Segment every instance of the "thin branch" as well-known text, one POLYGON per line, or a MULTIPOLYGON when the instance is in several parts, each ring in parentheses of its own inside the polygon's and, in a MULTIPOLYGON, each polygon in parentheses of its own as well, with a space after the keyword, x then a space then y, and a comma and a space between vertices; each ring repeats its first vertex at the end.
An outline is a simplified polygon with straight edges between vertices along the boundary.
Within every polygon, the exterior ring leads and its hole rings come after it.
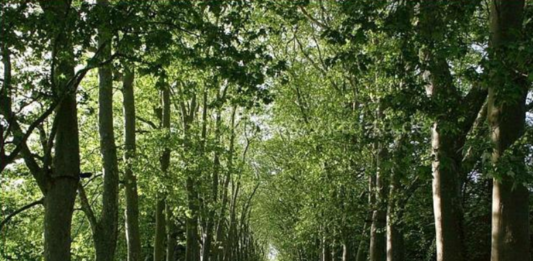
POLYGON ((42 198, 38 200, 24 206, 13 212, 6 217, 0 224, 0 232, 4 226, 15 216, 26 210, 38 205, 43 205, 44 203, 44 198, 42 198))
POLYGON ((324 29, 330 30, 330 28, 325 24, 311 16, 303 6, 298 6, 298 7, 307 18, 311 21, 319 26, 324 29))
POLYGON ((158 129, 157 125, 154 122, 147 119, 145 119, 139 116, 136 116, 136 120, 137 119, 140 121, 149 125, 154 129, 158 129))
POLYGON ((96 228, 98 223, 95 215, 89 202, 83 186, 80 182, 78 185, 78 193, 82 210, 86 215, 93 231, 93 233, 96 228))

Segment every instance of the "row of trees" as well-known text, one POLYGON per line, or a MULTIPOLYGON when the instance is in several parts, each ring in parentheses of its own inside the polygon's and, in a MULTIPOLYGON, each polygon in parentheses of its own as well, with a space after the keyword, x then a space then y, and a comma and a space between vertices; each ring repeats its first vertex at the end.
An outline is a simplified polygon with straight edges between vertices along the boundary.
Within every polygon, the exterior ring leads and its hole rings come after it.
POLYGON ((270 112, 270 136, 257 150, 257 162, 273 175, 267 177, 268 189, 259 194, 258 200, 261 207, 255 219, 255 231, 272 240, 281 260, 390 260, 494 260, 530 260, 531 250, 529 229, 531 178, 531 119, 527 120, 526 112, 531 110, 531 78, 532 69, 531 1, 422 1, 383 1, 280 3, 270 17, 284 22, 286 30, 275 47, 276 55, 287 59, 289 65, 284 78, 278 78, 273 90, 276 101, 270 112))
POLYGON ((449 261, 506 261, 531 260, 529 196, 532 186, 531 90, 533 79, 533 2, 524 0, 458 1, 429 0, 291 1, 223 1, 13 0, 1 2, 2 87, 0 91, 0 158, 2 211, 0 256, 8 260, 126 260, 249 261, 270 260, 375 261, 428 260, 449 261))
POLYGON ((267 76, 274 76, 282 66, 274 63, 260 39, 267 32, 251 18, 260 13, 261 6, 243 1, 222 2, 166 1, 27 1, 2 1, 2 56, 4 76, 2 82, 2 150, 1 154, 3 218, 1 256, 7 260, 107 260, 243 260, 264 260, 263 248, 250 229, 251 202, 258 187, 259 174, 245 164, 248 149, 257 137, 256 124, 249 118, 260 104, 271 102, 268 93, 260 87, 267 76), (45 211, 34 208, 41 204, 45 211))

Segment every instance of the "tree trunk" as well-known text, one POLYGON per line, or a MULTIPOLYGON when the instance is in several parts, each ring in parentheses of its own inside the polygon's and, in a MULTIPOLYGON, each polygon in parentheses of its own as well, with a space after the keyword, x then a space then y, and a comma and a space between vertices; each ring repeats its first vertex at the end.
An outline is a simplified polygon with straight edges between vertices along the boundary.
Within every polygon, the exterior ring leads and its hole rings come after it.
MULTIPOLYGON (((165 238, 167 235, 166 226, 166 222, 171 222, 169 217, 165 217, 166 209, 166 197, 163 195, 159 195, 159 196, 156 208, 156 232, 154 250, 154 261, 163 261, 165 258, 165 238)), ((170 91, 168 86, 165 86, 162 92, 162 100, 161 100, 163 108, 161 118, 161 125, 164 130, 168 132, 167 135, 169 135, 170 129, 170 108, 171 110, 170 101, 170 91)), ((163 177, 164 176, 168 175, 168 170, 170 162, 170 155, 171 153, 169 148, 166 146, 160 159, 161 169, 163 177)))
POLYGON ((332 261, 333 259, 332 255, 332 251, 330 243, 326 235, 324 235, 322 241, 322 261, 332 261))
POLYGON ((154 254, 154 261, 165 261, 165 243, 166 229, 165 206, 165 200, 162 196, 158 196, 156 208, 156 223, 155 227, 156 231, 155 233, 154 254))
POLYGON ((177 255, 176 251, 177 247, 177 233, 178 233, 174 215, 171 208, 167 203, 166 207, 167 217, 167 261, 176 261, 177 259, 177 255))
MULTIPOLYGON (((187 173, 186 184, 187 200, 190 213, 186 218, 186 261, 200 261, 200 248, 198 231, 199 229, 199 219, 198 214, 199 210, 198 199, 198 193, 196 190, 196 182, 195 177, 192 176, 192 173, 187 173)), ((190 126, 192 123, 196 112, 195 97, 194 97, 188 113, 185 109, 182 109, 185 146, 186 149, 193 149, 190 145, 189 134, 190 126)))
MULTIPOLYGON (((208 261, 214 256, 212 249, 214 226, 216 212, 215 208, 209 210, 209 216, 207 222, 206 233, 205 240, 203 248, 203 256, 202 261, 208 261)), ((218 193, 220 162, 219 155, 219 151, 215 149, 214 154, 213 165, 212 188, 212 199, 213 205, 216 205, 218 201, 218 193)), ((217 111, 215 126, 215 139, 217 146, 220 142, 220 133, 221 115, 220 108, 218 108, 217 111)), ((219 99, 219 95, 217 93, 217 100, 219 99)))
POLYGON ((489 88, 488 114, 493 148, 492 161, 499 173, 493 182, 492 223, 492 246, 491 261, 515 261, 520 260, 527 261, 531 260, 529 249, 528 190, 522 183, 516 181, 508 174, 513 172, 515 177, 525 176, 524 158, 519 153, 515 153, 513 145, 525 132, 525 105, 528 87, 524 78, 517 73, 513 60, 516 55, 516 50, 509 48, 519 43, 522 24, 524 4, 523 0, 510 1, 500 0, 493 0, 491 4, 491 21, 490 25, 491 37, 491 59, 500 63, 490 73, 492 81, 489 88), (502 161, 505 165, 500 167, 502 161))
MULTIPOLYGON (((387 261, 404 261, 404 254, 403 235, 399 228, 397 223, 396 216, 397 211, 391 210, 394 208, 389 206, 389 210, 387 216, 387 261)), ((392 195, 392 190, 391 193, 392 195)))
POLYGON ((383 167, 383 163, 387 154, 383 144, 378 144, 376 165, 377 169, 375 179, 375 184, 374 189, 370 192, 375 195, 373 207, 372 220, 370 236, 370 261, 386 261, 386 235, 385 231, 386 225, 386 201, 385 168, 383 167))
MULTIPOLYGON (((96 253, 96 260, 101 261, 110 260, 114 260, 117 239, 118 223, 118 192, 119 178, 117 158, 113 122, 113 79, 111 65, 107 64, 98 68, 99 80, 99 118, 100 149, 102 155, 104 179, 102 201, 102 209, 101 216, 94 234, 96 253)), ((98 31, 99 46, 104 46, 101 52, 103 57, 107 60, 111 55, 111 45, 110 41, 112 36, 105 23, 98 31)), ((98 4, 103 12, 108 4, 107 0, 98 0, 98 4)))
POLYGON ((123 100, 124 122, 125 126, 124 130, 125 142, 125 146, 124 161, 126 162, 124 179, 125 185, 126 208, 125 213, 125 218, 126 236, 128 252, 128 261, 141 261, 141 244, 139 226, 139 207, 136 176, 133 172, 132 167, 136 152, 135 115, 135 103, 133 82, 134 80, 134 70, 129 70, 126 66, 123 82, 123 100))
POLYGON ((407 138, 405 134, 402 134, 397 141, 395 147, 393 168, 391 172, 389 198, 388 196, 387 223, 387 261, 404 261, 403 240, 403 234, 399 225, 402 216, 401 214, 403 211, 400 201, 403 197, 404 192, 402 191, 401 182, 400 184, 401 177, 400 173, 406 169, 402 163, 405 158, 407 153, 403 153, 406 149, 407 144, 406 140, 407 138))
MULTIPOLYGON (((68 95, 61 103, 56 111, 57 129, 54 146, 55 155, 53 160, 54 170, 50 177, 50 181, 44 201, 45 208, 44 221, 44 261, 71 261, 70 251, 71 241, 71 224, 79 179, 80 167, 78 127, 76 93, 65 94, 70 90, 67 81, 73 77, 75 64, 73 54, 73 49, 69 38, 70 31, 66 30, 55 40, 57 44, 52 55, 57 59, 56 64, 54 81, 59 95, 68 95)), ((58 24, 69 15, 70 9, 69 1, 56 1, 53 5, 43 0, 40 4, 44 11, 51 14, 58 24)))

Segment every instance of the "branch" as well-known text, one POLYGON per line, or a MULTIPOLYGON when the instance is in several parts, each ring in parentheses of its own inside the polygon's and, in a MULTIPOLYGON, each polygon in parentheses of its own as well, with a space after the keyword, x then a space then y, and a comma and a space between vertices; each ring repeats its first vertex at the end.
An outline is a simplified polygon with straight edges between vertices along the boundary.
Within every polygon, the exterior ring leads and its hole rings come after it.
POLYGON ((486 110, 486 106, 484 106, 485 101, 488 94, 488 91, 484 88, 474 86, 469 92, 462 100, 460 107, 460 112, 464 115, 464 120, 461 125, 462 125, 462 131, 464 134, 468 133, 478 118, 478 115, 482 109, 486 110))
POLYGON ((325 24, 319 21, 310 15, 307 11, 303 6, 298 6, 298 7, 302 12, 308 19, 324 29, 330 30, 330 28, 325 24))
MULTIPOLYGON (((93 65, 91 65, 91 62, 84 68, 78 71, 69 81, 66 86, 67 91, 63 93, 61 97, 53 102, 50 107, 29 126, 26 132, 18 142, 14 150, 6 157, 4 161, 0 163, 0 172, 2 172, 8 164, 9 164, 17 157, 19 152, 23 149, 27 140, 34 130, 47 119, 66 98, 70 95, 75 93, 81 81, 85 76, 89 70, 96 68, 109 63, 115 59, 120 54, 116 53, 107 60, 103 62, 93 65)), ((0 108, 1 110, 0 112, 8 119, 9 123, 14 125, 19 123, 16 123, 16 117, 9 112, 7 112, 0 108)), ((95 59, 96 57, 93 57, 91 60, 95 59)), ((94 54, 96 56, 99 54, 94 54)))
POLYGON ((149 125, 154 129, 158 129, 157 125, 154 122, 147 119, 145 119, 139 116, 136 116, 136 120, 137 119, 140 121, 149 125))
POLYGON ((84 188, 80 182, 78 185, 78 194, 80 199, 80 203, 82 210, 86 215, 93 231, 94 232, 97 227, 98 222, 89 202, 86 195, 84 188))
POLYGON ((41 198, 41 199, 26 205, 13 212, 6 217, 0 224, 0 232, 4 226, 15 216, 24 211, 38 205, 43 205, 44 201, 44 198, 41 198))

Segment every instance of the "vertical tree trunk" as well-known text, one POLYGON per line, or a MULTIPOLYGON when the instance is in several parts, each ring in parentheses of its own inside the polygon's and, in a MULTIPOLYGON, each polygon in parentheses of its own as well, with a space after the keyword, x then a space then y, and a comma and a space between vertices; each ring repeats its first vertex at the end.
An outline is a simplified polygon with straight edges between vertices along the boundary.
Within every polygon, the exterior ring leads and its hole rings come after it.
MULTIPOLYGON (((80 166, 79 149, 79 142, 76 93, 65 94, 70 91, 67 81, 73 77, 75 64, 73 54, 73 48, 69 38, 70 30, 65 30, 56 40, 56 47, 52 56, 56 58, 55 79, 53 79, 59 95, 68 95, 61 103, 56 111, 57 129, 54 146, 55 155, 53 160, 54 170, 50 177, 50 184, 44 200, 45 209, 44 220, 44 261, 71 260, 70 254, 71 238, 71 225, 77 188, 79 181, 80 166)), ((40 4, 44 11, 56 19, 58 24, 69 16, 70 8, 69 1, 57 1, 53 4, 41 0, 40 4)))
POLYGON ((375 183, 374 190, 370 192, 374 194, 375 203, 373 207, 370 241, 370 248, 369 253, 370 257, 370 261, 386 261, 386 235, 385 231, 386 225, 386 199, 385 170, 383 166, 383 163, 387 154, 386 150, 383 144, 377 144, 377 156, 376 165, 377 169, 375 179, 375 183))
MULTIPOLYGON (((172 222, 170 216, 165 218, 166 209, 165 196, 159 194, 156 209, 156 230, 154 250, 154 261, 163 261, 165 258, 165 238, 167 235, 166 226, 166 222, 172 222)), ((171 110, 170 101, 170 93, 169 86, 165 85, 162 91, 162 106, 163 108, 161 121, 163 129, 168 132, 166 135, 169 135, 170 129, 170 116, 171 110)), ((170 155, 171 153, 169 148, 166 146, 160 159, 162 175, 168 175, 168 170, 170 162, 170 155)))
POLYGON ((324 235, 322 239, 322 261, 332 261, 333 259, 332 254, 332 250, 330 242, 328 239, 328 236, 330 235, 324 235))
MULTIPOLYGON (((95 237, 96 260, 100 261, 109 260, 114 260, 117 239, 118 221, 118 194, 119 176, 113 122, 113 80, 111 64, 101 66, 98 70, 99 78, 99 118, 100 150, 102 155, 104 179, 102 201, 102 208, 101 217, 95 230, 94 239, 95 237)), ((111 45, 110 41, 112 36, 105 22, 98 31, 99 46, 104 46, 101 52, 104 59, 108 59, 111 55, 111 45)), ((98 0, 98 4, 103 12, 106 9, 108 4, 107 0, 98 0)))
POLYGON ((165 203, 165 199, 159 194, 156 206, 156 222, 155 229, 156 229, 155 233, 154 254, 154 261, 165 261, 165 240, 166 232, 165 203))
POLYGON ((493 146, 492 162, 500 172, 493 182, 492 233, 491 261, 515 261, 520 260, 527 261, 531 260, 529 249, 528 190, 522 183, 516 181, 507 173, 514 172, 517 177, 525 175, 524 158, 518 154, 513 155, 512 146, 524 133, 525 123, 525 105, 528 87, 524 78, 517 73, 512 60, 516 53, 511 47, 516 46, 520 39, 523 18, 524 0, 507 1, 503 0, 493 0, 491 4, 491 24, 490 22, 492 56, 491 60, 495 60, 500 64, 491 71, 491 84, 489 88, 488 114, 493 146), (502 159, 510 162, 505 166, 498 166, 502 159))
POLYGON ((391 186, 389 195, 389 205, 387 213, 387 261, 404 261, 403 240, 403 235, 398 226, 399 219, 398 202, 398 191, 400 188, 399 179, 398 175, 393 173, 391 182, 391 186))
POLYGON ((366 239, 367 231, 367 225, 365 224, 363 228, 363 235, 360 241, 356 255, 356 261, 365 261, 366 259, 366 253, 367 255, 366 249, 369 247, 366 245, 367 241, 367 237, 366 239))
MULTIPOLYGON (((432 127, 431 139, 432 153, 432 171, 433 177, 432 184, 433 202, 436 236, 437 261, 463 261, 465 255, 462 201, 461 193, 462 179, 461 175, 462 149, 469 129, 475 118, 473 114, 478 112, 481 107, 486 94, 477 91, 478 88, 473 88, 470 93, 473 100, 464 100, 454 84, 452 75, 447 61, 443 54, 429 48, 422 50, 422 59, 426 67, 425 78, 428 83, 427 90, 434 105, 435 120, 432 127), (468 107, 463 109, 465 103, 468 107), (459 121, 460 117, 465 120, 459 121)), ((429 43, 437 43, 442 36, 435 34, 434 28, 436 24, 441 25, 447 22, 440 14, 446 2, 427 0, 421 4, 421 34, 429 43)))
POLYGON ((391 173, 390 184, 390 188, 388 200, 387 217, 387 261, 404 261, 403 240, 403 235, 399 226, 399 223, 402 217, 401 213, 402 211, 400 204, 400 200, 403 193, 400 181, 401 177, 400 173, 405 170, 402 162, 406 156, 404 152, 406 145, 406 141, 407 137, 404 133, 397 141, 395 146, 394 157, 393 156, 394 162, 391 173))
POLYGON ((174 218, 175 218, 172 211, 171 207, 167 204, 166 203, 167 221, 167 261, 176 261, 177 259, 177 255, 176 251, 177 247, 177 227, 174 218))
POLYGON ((141 261, 141 244, 139 226, 139 207, 136 176, 133 172, 132 167, 136 152, 135 115, 135 103, 133 82, 134 80, 134 71, 126 67, 125 69, 123 83, 123 94, 124 128, 125 144, 124 161, 126 162, 124 179, 125 185, 125 193, 126 201, 125 218, 126 236, 128 252, 128 261, 141 261))
MULTIPOLYGON (((235 105, 232 109, 232 112, 230 122, 231 131, 230 138, 229 150, 228 161, 228 170, 224 179, 223 184, 221 196, 222 204, 220 211, 217 217, 218 218, 216 234, 216 239, 217 243, 221 246, 226 246, 230 236, 226 236, 225 215, 229 199, 228 195, 229 185, 231 178, 231 174, 233 170, 233 163, 235 136, 235 121, 236 109, 235 105)), ((225 261, 225 249, 217 249, 216 251, 217 261, 225 261)))
MULTIPOLYGON (((214 226, 216 212, 215 208, 208 210, 208 216, 206 230, 205 240, 203 248, 203 254, 202 261, 209 261, 214 255, 214 251, 212 249, 214 226)), ((218 192, 220 163, 218 150, 214 151, 213 167, 212 182, 211 189, 212 189, 211 193, 213 205, 216 205, 218 201, 218 192)), ((215 140, 217 146, 220 142, 220 133, 221 115, 220 108, 218 108, 217 111, 215 126, 215 140)), ((220 98, 217 92, 217 100, 220 98)))
MULTIPOLYGON (((199 202, 198 193, 196 189, 197 184, 196 177, 193 177, 193 173, 189 172, 187 173, 186 184, 187 200, 189 212, 186 218, 186 261, 199 261, 200 259, 199 226, 199 202)), ((185 103, 181 103, 183 121, 184 141, 184 148, 190 150, 194 149, 191 144, 189 132, 195 116, 197 108, 196 103, 196 96, 193 96, 188 112, 185 108, 185 103)))

